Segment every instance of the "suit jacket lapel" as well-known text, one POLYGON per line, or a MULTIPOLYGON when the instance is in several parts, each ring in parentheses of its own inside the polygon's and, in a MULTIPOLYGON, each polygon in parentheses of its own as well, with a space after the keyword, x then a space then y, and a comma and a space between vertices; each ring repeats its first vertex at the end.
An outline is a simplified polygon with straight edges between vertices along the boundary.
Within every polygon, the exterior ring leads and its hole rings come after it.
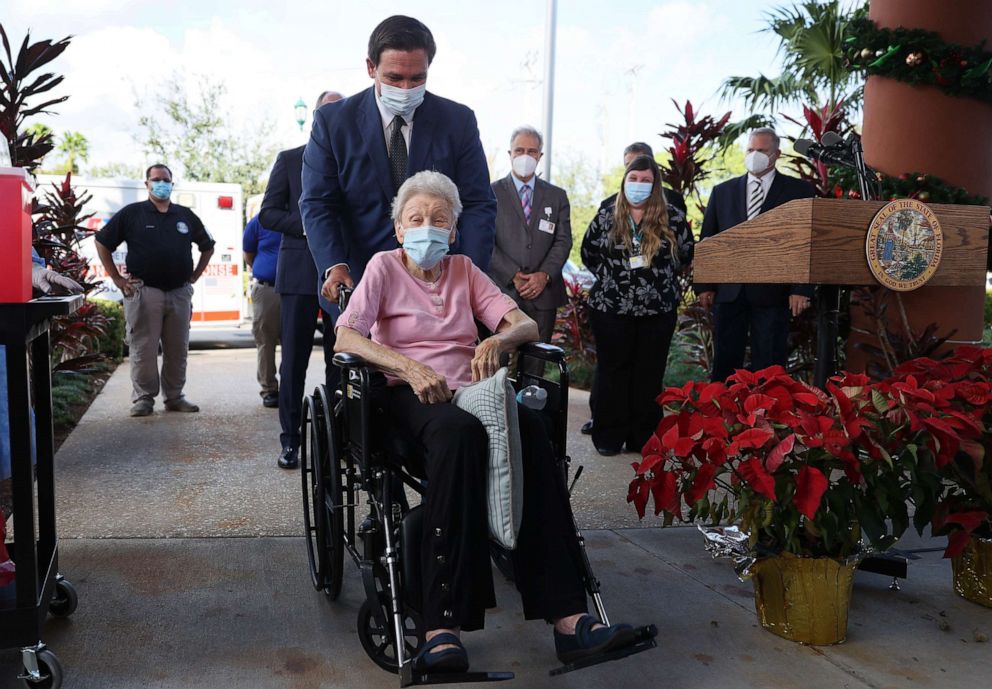
POLYGON ((520 227, 524 227, 526 224, 521 203, 520 198, 510 174, 501 180, 501 182, 508 204, 513 210, 513 212, 517 219, 520 227))
POLYGON ((735 207, 735 217, 739 218, 739 222, 743 222, 747 220, 747 182, 748 176, 746 173, 737 179, 735 186, 735 190, 733 195, 735 207))
POLYGON ((427 164, 430 155, 431 145, 433 141, 436 122, 435 106, 436 102, 430 93, 426 93, 424 100, 415 112, 414 116, 410 150, 408 160, 407 176, 423 170, 431 169, 427 164))
POLYGON ((776 171, 768 192, 761 207, 760 212, 763 213, 779 205, 778 200, 783 192, 784 184, 781 173, 776 171))
POLYGON ((375 172, 375 176, 386 198, 390 201, 395 195, 392 179, 390 172, 385 137, 383 133, 382 120, 375 100, 374 87, 367 90, 359 112, 360 117, 359 128, 371 163, 375 172))

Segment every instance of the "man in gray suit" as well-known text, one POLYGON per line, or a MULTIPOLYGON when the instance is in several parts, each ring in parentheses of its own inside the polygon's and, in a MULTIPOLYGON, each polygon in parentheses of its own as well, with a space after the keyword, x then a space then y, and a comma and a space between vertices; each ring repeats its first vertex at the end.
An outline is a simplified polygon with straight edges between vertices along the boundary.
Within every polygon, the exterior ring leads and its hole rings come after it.
POLYGON ((537 130, 528 126, 520 126, 512 132, 509 153, 513 171, 507 176, 491 184, 498 203, 495 244, 488 273, 497 285, 516 301, 521 310, 537 322, 542 341, 549 342, 554 328, 556 309, 567 300, 561 271, 568 258, 572 244, 569 201, 565 190, 538 178, 535 173, 537 165, 543 155, 543 138, 537 130))

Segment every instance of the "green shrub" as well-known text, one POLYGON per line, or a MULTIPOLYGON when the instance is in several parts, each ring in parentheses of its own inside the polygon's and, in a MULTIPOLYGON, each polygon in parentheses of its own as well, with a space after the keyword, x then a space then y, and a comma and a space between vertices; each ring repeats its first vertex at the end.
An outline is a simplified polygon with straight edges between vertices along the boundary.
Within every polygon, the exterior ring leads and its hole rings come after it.
POLYGON ((97 306, 101 314, 107 318, 109 322, 105 334, 97 339, 96 351, 113 361, 118 362, 123 358, 124 342, 126 328, 123 307, 121 303, 102 299, 92 299, 92 303, 97 306))
POLYGON ((984 307, 984 324, 988 326, 992 325, 992 292, 987 291, 985 296, 984 307))
POLYGON ((52 388, 53 422, 56 429, 72 426, 78 421, 74 408, 88 400, 91 394, 92 386, 92 377, 87 374, 71 372, 64 372, 54 376, 52 388))

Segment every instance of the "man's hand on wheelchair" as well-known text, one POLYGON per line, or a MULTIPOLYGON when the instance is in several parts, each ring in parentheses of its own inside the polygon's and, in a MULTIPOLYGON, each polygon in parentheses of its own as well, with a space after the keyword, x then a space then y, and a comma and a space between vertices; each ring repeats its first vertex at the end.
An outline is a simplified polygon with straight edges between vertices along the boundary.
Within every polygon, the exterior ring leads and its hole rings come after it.
POLYGON ((480 342, 477 346, 475 351, 475 355, 471 363, 473 382, 477 382, 494 375, 499 368, 499 363, 501 351, 500 342, 496 337, 492 336, 480 342))
POLYGON ((452 396, 445 377, 439 374, 430 367, 415 361, 411 360, 407 368, 401 375, 402 379, 408 383, 421 402, 425 404, 432 404, 448 402, 452 396))
POLYGON ((353 288, 354 282, 351 277, 348 267, 344 265, 339 265, 332 268, 329 273, 321 288, 321 295, 326 299, 332 303, 337 303, 339 291, 339 286, 343 285, 349 288, 353 288))

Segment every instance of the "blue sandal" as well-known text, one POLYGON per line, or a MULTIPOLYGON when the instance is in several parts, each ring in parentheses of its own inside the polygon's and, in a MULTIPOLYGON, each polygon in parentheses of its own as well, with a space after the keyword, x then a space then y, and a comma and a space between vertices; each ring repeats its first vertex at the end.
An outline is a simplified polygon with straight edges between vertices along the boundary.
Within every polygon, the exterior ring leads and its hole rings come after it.
POLYGON ((637 639, 636 633, 632 626, 627 624, 618 624, 593 630, 593 625, 601 623, 595 618, 588 614, 583 616, 577 621, 574 635, 561 634, 555 629, 554 636, 557 656, 562 663, 567 664, 585 658, 633 644, 637 639))
POLYGON ((440 672, 449 672, 454 673, 467 672, 469 665, 467 653, 459 638, 452 633, 443 633, 437 635, 423 645, 414 660, 414 667, 419 673, 440 672), (430 651, 441 645, 453 645, 457 647, 434 652, 430 651))

